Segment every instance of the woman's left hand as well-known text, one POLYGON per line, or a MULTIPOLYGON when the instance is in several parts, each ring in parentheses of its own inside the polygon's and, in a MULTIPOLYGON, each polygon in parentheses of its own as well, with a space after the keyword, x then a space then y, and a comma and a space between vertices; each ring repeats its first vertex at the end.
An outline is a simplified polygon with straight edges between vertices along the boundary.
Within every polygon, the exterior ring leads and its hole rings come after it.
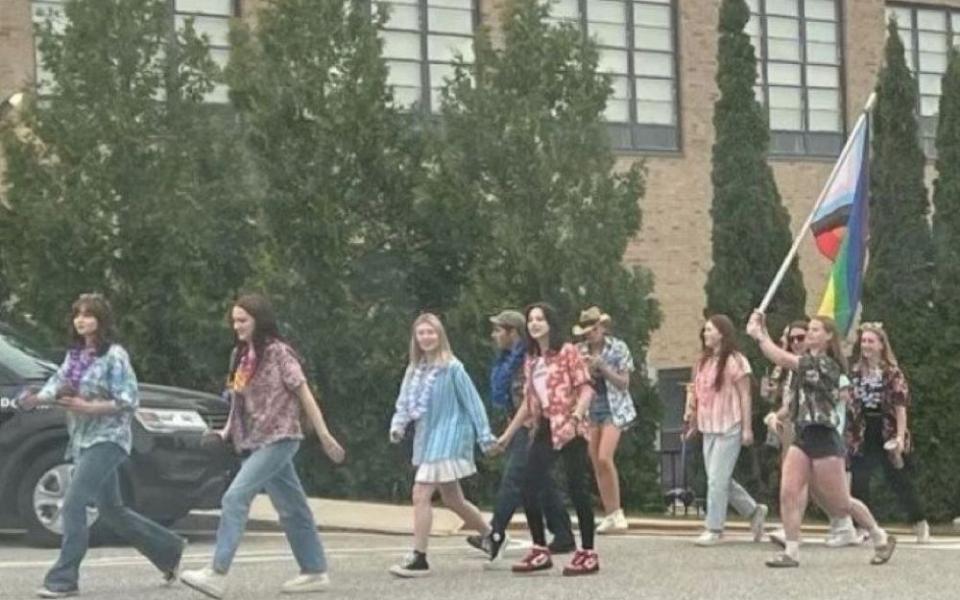
POLYGON ((754 441, 754 437, 753 433, 751 429, 748 428, 743 430, 742 434, 742 438, 741 440, 742 446, 751 446, 754 441))
POLYGON ((339 464, 344 461, 346 454, 345 450, 332 435, 328 434, 320 437, 321 445, 325 453, 332 462, 339 464))

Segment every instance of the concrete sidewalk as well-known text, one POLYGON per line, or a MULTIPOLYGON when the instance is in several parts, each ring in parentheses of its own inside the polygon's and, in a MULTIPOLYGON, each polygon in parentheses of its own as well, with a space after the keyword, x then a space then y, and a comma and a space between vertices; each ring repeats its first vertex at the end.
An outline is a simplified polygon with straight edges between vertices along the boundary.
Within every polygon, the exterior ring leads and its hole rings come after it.
MULTIPOLYGON (((412 535, 413 506, 354 501, 309 498, 308 502, 321 530, 412 535)), ((695 535, 702 531, 703 521, 691 515, 686 517, 681 516, 647 517, 628 517, 631 531, 665 535, 695 535)), ((279 530, 279 524, 277 515, 268 497, 263 494, 256 497, 251 507, 249 528, 260 530, 279 530)), ((432 536, 461 535, 466 532, 462 530, 463 523, 460 518, 446 508, 434 506, 432 536)), ((215 528, 220 511, 194 511, 188 519, 201 526, 215 528)), ((749 523, 744 520, 732 519, 727 521, 727 530, 733 532, 749 532, 749 523)), ((813 523, 803 526, 804 534, 816 536, 826 534, 827 524, 813 523)), ((526 529, 526 522, 521 509, 511 522, 510 529, 526 529)), ((909 528, 889 526, 888 530, 899 535, 910 535, 909 528)), ((772 519, 767 522, 767 531, 775 528, 780 524, 772 519)), ((491 513, 483 513, 485 520, 489 521, 491 513)))

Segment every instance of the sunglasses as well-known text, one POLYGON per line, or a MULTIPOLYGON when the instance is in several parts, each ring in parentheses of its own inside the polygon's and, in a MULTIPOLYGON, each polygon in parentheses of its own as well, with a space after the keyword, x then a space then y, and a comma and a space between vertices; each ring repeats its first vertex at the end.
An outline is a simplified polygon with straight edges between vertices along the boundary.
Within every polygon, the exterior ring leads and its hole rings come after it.
POLYGON ((789 339, 791 343, 796 342, 803 342, 805 339, 805 335, 798 335, 794 336, 790 336, 789 339))

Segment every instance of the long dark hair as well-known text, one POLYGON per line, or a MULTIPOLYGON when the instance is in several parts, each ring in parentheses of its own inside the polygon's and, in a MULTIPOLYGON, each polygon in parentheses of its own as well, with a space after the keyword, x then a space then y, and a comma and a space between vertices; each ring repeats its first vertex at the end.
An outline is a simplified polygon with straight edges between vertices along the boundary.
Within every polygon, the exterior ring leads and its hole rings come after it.
POLYGON ((736 339, 735 328, 730 318, 722 314, 717 314, 709 317, 707 321, 713 325, 721 335, 720 347, 716 351, 707 347, 704 335, 704 328, 701 329, 700 334, 702 348, 701 355, 698 365, 698 371, 710 358, 717 357, 717 364, 716 375, 713 386, 715 390, 720 390, 724 383, 725 371, 728 360, 731 355, 739 351, 736 339))
POLYGON ((109 302, 101 293, 84 293, 79 295, 72 305, 69 328, 69 334, 75 348, 83 348, 86 343, 85 338, 76 331, 73 321, 80 314, 95 317, 98 323, 95 335, 96 339, 95 345, 97 356, 104 356, 117 338, 112 308, 109 302))
MULTIPOLYGON (((565 341, 556 310, 551 305, 544 302, 539 302, 527 306, 524 311, 525 318, 528 324, 531 311, 539 308, 543 313, 546 320, 549 326, 549 350, 552 352, 558 352, 562 347, 565 341)), ((527 354, 531 356, 539 356, 541 353, 540 344, 529 334, 529 327, 525 327, 525 335, 527 350, 527 354)))
MULTIPOLYGON (((249 314, 254 320, 254 328, 252 338, 252 344, 256 359, 254 374, 258 371, 261 364, 265 349, 271 342, 278 341, 290 347, 298 361, 303 364, 302 358, 280 333, 274 310, 269 300, 261 294, 252 293, 242 295, 234 302, 228 315, 228 322, 232 325, 232 308, 240 308, 249 314)), ((232 379, 242 358, 248 349, 248 343, 236 339, 230 370, 230 379, 232 379)))

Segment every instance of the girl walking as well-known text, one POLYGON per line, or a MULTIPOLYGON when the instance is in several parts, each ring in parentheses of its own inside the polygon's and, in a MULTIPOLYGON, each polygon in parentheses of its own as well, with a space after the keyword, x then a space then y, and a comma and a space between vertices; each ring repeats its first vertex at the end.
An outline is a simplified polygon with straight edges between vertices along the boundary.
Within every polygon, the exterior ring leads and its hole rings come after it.
POLYGON ((524 509, 534 545, 524 558, 511 568, 517 573, 529 573, 552 569, 551 551, 546 546, 544 518, 540 500, 542 491, 550 485, 552 468, 558 457, 564 464, 569 494, 576 510, 581 536, 581 549, 576 551, 570 563, 563 570, 564 575, 571 576, 595 574, 599 571, 599 558, 594 548, 594 517, 590 488, 587 438, 589 434, 588 413, 594 392, 588 368, 576 346, 564 341, 555 311, 545 303, 530 305, 525 312, 527 324, 527 355, 524 363, 525 383, 523 403, 499 441, 501 447, 506 447, 519 427, 528 427, 533 440, 529 452, 523 486, 524 509))
POLYGON ((755 310, 747 326, 747 333, 756 340, 763 354, 776 365, 794 371, 790 412, 795 428, 795 439, 783 463, 781 482, 781 515, 786 535, 785 550, 765 563, 769 568, 799 567, 799 538, 805 491, 809 485, 818 490, 818 500, 830 516, 840 518, 851 515, 858 524, 868 530, 874 545, 874 555, 870 564, 880 565, 890 560, 896 545, 896 539, 881 529, 864 503, 851 497, 846 483, 845 464, 846 448, 837 430, 849 391, 849 381, 844 373, 846 362, 841 350, 836 326, 830 318, 816 317, 810 321, 806 339, 806 351, 799 357, 780 348, 770 338, 761 313, 755 310))
POLYGON ((414 552, 388 570, 395 576, 406 578, 428 576, 430 572, 427 556, 428 540, 432 524, 432 498, 438 490, 444 504, 461 518, 467 526, 484 536, 490 535, 490 528, 477 508, 464 497, 460 480, 476 473, 473 448, 477 442, 486 453, 497 451, 496 440, 491 432, 482 401, 462 363, 454 356, 444 328, 438 317, 427 312, 419 316, 412 325, 408 365, 402 382, 389 432, 391 442, 400 443, 409 424, 414 423, 414 434, 412 464, 417 467, 412 494, 414 509, 414 552))
POLYGON ((909 390, 904 374, 899 367, 888 337, 881 323, 869 322, 861 325, 857 360, 851 371, 853 394, 849 406, 850 419, 847 429, 847 445, 851 459, 852 495, 870 506, 870 478, 877 467, 882 466, 887 481, 914 527, 918 543, 929 543, 929 528, 913 478, 912 452, 913 442, 908 426, 909 390))
POLYGON ((300 575, 284 583, 282 593, 299 593, 320 591, 328 586, 327 563, 315 522, 293 462, 304 435, 300 423, 301 413, 305 414, 329 458, 336 463, 342 462, 346 453, 330 432, 305 377, 300 357, 280 335, 273 309, 264 296, 253 294, 240 297, 231 309, 230 320, 236 339, 228 382, 233 398, 227 424, 219 436, 230 441, 243 458, 242 466, 221 500, 221 515, 212 563, 203 569, 184 571, 181 576, 182 583, 213 598, 222 598, 227 590, 227 576, 244 531, 252 501, 257 494, 265 490, 280 517, 280 521, 299 567, 300 575))
POLYGON ((626 343, 608 333, 611 318, 597 307, 591 307, 581 312, 578 323, 573 328, 574 335, 586 338, 578 347, 591 373, 594 396, 590 406, 589 417, 590 424, 589 453, 596 477, 605 516, 595 530, 600 534, 622 532, 628 530, 628 523, 621 507, 619 479, 614 457, 623 431, 627 429, 638 416, 629 390, 630 374, 634 369, 633 357, 626 343))
POLYGON ((688 423, 690 437, 698 431, 703 434, 703 452, 707 478, 707 513, 705 529, 695 542, 699 546, 713 546, 721 541, 729 502, 743 517, 749 517, 753 539, 758 542, 762 539, 768 507, 757 503, 743 487, 731 477, 742 447, 753 444, 751 413, 751 367, 745 356, 737 350, 734 325, 726 315, 714 315, 707 320, 701 333, 702 343, 701 357, 694 369, 693 394, 693 410, 688 423))
POLYGON ((99 512, 99 519, 133 546, 160 570, 166 583, 175 582, 186 540, 124 506, 120 492, 118 471, 129 455, 132 443, 131 420, 139 404, 137 379, 126 351, 116 341, 112 310, 107 300, 100 294, 81 294, 72 307, 72 344, 62 364, 37 394, 26 396, 21 402, 22 408, 29 409, 41 404, 51 404, 66 411, 69 437, 66 458, 74 463, 74 468, 62 509, 63 535, 59 557, 44 579, 43 587, 36 593, 42 598, 59 598, 78 595, 79 591, 79 568, 88 548, 87 505, 95 504, 99 512))

